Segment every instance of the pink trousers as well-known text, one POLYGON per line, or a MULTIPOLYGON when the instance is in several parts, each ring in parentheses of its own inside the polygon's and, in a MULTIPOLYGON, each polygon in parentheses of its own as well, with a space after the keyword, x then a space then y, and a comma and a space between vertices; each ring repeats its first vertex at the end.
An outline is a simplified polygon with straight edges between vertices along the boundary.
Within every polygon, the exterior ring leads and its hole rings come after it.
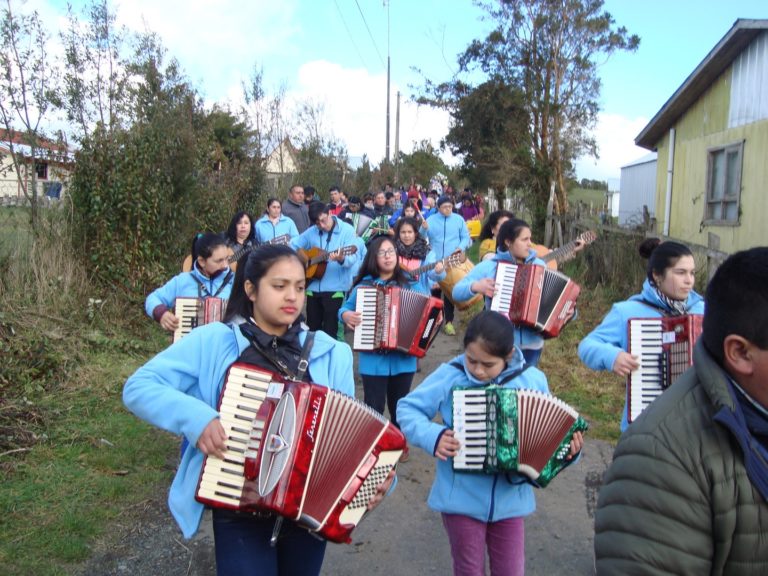
POLYGON ((442 514, 443 521, 448 537, 451 549, 454 576, 485 576, 486 546, 490 562, 491 576, 523 576, 525 567, 524 542, 524 517, 519 517, 493 522, 479 521, 464 515, 442 514))

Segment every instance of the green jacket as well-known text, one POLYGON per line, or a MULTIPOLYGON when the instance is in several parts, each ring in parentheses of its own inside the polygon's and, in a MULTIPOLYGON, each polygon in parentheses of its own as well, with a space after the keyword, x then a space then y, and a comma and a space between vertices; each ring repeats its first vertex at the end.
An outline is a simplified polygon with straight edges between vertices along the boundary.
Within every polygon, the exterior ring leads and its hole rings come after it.
MULTIPOLYGON (((768 505, 747 474, 742 446, 754 446, 754 441, 746 429, 726 374, 707 352, 700 341, 694 349, 694 366, 648 408, 620 439, 599 496, 595 522, 595 547, 597 575, 646 575, 731 575, 768 574, 768 505)), ((768 466, 757 450, 750 448, 750 463, 763 479, 768 479, 768 466)))

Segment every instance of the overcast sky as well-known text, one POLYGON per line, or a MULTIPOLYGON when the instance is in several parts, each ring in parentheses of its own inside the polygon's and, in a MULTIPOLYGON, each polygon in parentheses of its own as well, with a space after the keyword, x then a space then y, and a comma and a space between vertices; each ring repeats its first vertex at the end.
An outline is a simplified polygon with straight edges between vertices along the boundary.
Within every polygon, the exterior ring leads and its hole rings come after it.
MULTIPOLYGON (((376 164, 385 156, 387 56, 391 63, 390 156, 394 156, 396 93, 401 92, 400 149, 410 153, 414 142, 429 139, 437 146, 447 130, 448 115, 410 102, 423 77, 414 68, 436 81, 448 80, 456 69, 456 57, 473 39, 485 37, 491 23, 481 20, 481 11, 468 0, 389 0, 312 0, 122 0, 115 3, 120 23, 137 30, 148 28, 158 33, 169 53, 179 60, 187 75, 209 103, 240 100, 241 85, 256 64, 263 67, 268 93, 284 84, 290 98, 307 99, 323 104, 328 130, 345 144, 351 157, 366 155, 376 164)), ((639 51, 615 55, 600 67, 602 85, 600 121, 595 133, 600 146, 600 160, 582 159, 577 163, 577 176, 604 180, 620 176, 620 167, 649 152, 634 146, 634 138, 734 23, 737 18, 768 18, 768 0, 606 0, 605 7, 628 32, 642 37, 639 51)), ((38 8, 52 27, 63 25, 54 18, 65 11, 64 0, 30 0, 28 6, 38 8)), ((85 4, 80 0, 71 0, 77 11, 85 4)))

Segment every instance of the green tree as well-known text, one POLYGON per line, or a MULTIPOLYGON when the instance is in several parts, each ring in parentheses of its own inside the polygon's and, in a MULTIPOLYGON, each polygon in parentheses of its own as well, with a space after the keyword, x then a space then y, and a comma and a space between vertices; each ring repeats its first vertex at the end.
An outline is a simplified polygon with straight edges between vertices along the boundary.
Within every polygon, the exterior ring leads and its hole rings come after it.
POLYGON ((61 161, 56 148, 43 143, 47 141, 43 130, 44 120, 59 103, 57 98, 59 78, 57 65, 47 46, 49 38, 36 10, 30 14, 16 14, 10 0, 6 0, 0 24, 0 33, 3 48, 0 52, 0 118, 6 134, 14 171, 21 191, 30 205, 31 230, 37 230, 39 193, 37 178, 37 167, 40 162, 50 160, 61 161))
POLYGON ((427 186, 431 178, 438 173, 447 174, 448 170, 447 166, 438 154, 439 151, 433 146, 429 140, 424 140, 414 144, 413 152, 409 154, 400 153, 399 161, 401 178, 403 182, 407 182, 414 181, 427 186))

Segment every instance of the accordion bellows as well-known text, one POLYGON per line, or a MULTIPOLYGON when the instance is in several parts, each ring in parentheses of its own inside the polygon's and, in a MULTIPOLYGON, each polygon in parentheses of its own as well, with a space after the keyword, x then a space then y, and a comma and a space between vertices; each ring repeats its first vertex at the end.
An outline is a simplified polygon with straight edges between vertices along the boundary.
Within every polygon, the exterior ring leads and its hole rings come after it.
POLYGON ((488 473, 517 472, 524 475, 539 487, 544 487, 571 462, 567 458, 574 432, 587 430, 588 424, 575 410, 564 402, 551 395, 536 391, 489 386, 485 387, 457 387, 452 390, 453 431, 462 446, 453 460, 453 468, 457 471, 488 473))

